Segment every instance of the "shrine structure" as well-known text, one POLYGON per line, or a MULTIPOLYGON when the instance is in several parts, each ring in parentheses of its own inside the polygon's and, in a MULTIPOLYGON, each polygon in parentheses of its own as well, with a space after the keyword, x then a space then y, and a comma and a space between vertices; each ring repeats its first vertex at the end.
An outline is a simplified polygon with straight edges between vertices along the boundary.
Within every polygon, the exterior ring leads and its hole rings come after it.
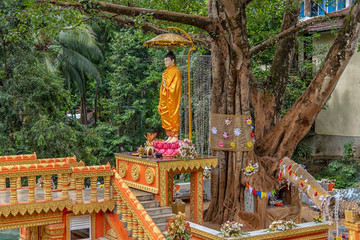
MULTIPOLYGON (((102 239, 165 239, 162 233, 165 224, 160 224, 155 221, 157 217, 155 213, 167 211, 172 201, 172 174, 180 172, 191 172, 191 209, 190 223, 193 239, 224 239, 217 231, 202 226, 203 171, 205 167, 215 167, 217 163, 217 157, 200 157, 192 160, 141 158, 132 156, 128 154, 116 154, 116 168, 111 169, 110 165, 90 166, 85 166, 83 162, 78 162, 75 157, 44 159, 37 159, 36 153, 28 155, 4 156, 0 157, 0 230, 15 228, 21 228, 19 240, 102 239), (36 182, 40 175, 43 179, 40 186, 36 182), (56 180, 54 184, 52 179, 56 180)), ((251 232, 241 239, 328 239, 329 223, 324 223, 307 223, 299 224, 297 228, 286 231, 269 233, 263 230, 251 232)), ((359 215, 356 209, 346 210, 346 225, 350 231, 350 239, 359 240, 359 215)), ((284 164, 293 163, 284 160, 284 164)), ((286 170, 288 177, 290 172, 286 170)))

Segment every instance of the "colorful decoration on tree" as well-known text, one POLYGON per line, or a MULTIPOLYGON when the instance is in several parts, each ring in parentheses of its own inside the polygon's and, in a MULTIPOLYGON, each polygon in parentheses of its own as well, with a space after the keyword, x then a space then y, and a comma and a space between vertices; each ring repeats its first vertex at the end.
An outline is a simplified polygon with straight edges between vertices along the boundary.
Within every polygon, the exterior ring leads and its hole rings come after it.
POLYGON ((250 117, 249 116, 246 120, 246 125, 251 126, 252 124, 252 118, 250 117))
POLYGON ((228 132, 224 131, 226 132, 222 132, 224 133, 222 134, 224 138, 224 139, 228 139, 229 137, 229 136, 228 132))
POLYGON ((236 136, 240 136, 242 132, 241 131, 239 128, 235 128, 234 131, 234 135, 236 136))
POLYGON ((330 195, 323 189, 321 187, 315 180, 306 178, 306 171, 302 168, 295 162, 288 158, 280 159, 280 172, 278 178, 279 182, 288 182, 289 185, 291 181, 294 184, 298 184, 299 191, 303 192, 309 196, 315 203, 320 209, 322 205, 330 195))
POLYGON ((225 124, 226 126, 230 126, 232 122, 233 121, 229 118, 226 118, 225 120, 225 124))
POLYGON ((270 192, 265 192, 259 191, 253 188, 247 183, 246 184, 246 189, 250 191, 249 192, 253 194, 257 197, 262 198, 269 198, 275 196, 276 192, 276 190, 274 189, 270 192))
POLYGON ((211 150, 241 151, 251 151, 254 146, 254 141, 252 130, 252 119, 250 115, 235 115, 215 114, 211 114, 211 126, 210 137, 211 139, 210 144, 211 150))
POLYGON ((212 127, 212 134, 217 134, 217 132, 218 132, 216 127, 212 127))
POLYGON ((257 172, 259 167, 258 163, 255 163, 254 165, 251 163, 249 163, 249 164, 246 168, 242 169, 242 170, 246 176, 249 176, 257 172))

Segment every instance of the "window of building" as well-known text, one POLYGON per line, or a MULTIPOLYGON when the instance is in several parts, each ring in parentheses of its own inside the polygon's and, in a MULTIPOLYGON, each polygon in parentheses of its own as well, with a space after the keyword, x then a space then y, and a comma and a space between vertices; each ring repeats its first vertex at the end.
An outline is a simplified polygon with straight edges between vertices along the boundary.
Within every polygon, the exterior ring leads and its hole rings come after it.
MULTIPOLYGON (((313 17, 320 16, 325 14, 324 11, 325 9, 325 12, 329 13, 340 10, 346 7, 350 6, 350 2, 352 2, 352 0, 324 0, 320 1, 318 0, 315 2, 316 1, 311 1, 311 7, 310 11, 311 17, 313 17)), ((305 6, 303 1, 301 8, 300 18, 301 17, 305 17, 305 6)))
POLYGON ((70 239, 73 240, 91 240, 91 216, 89 215, 84 215, 86 216, 81 216, 71 217, 70 220, 70 239))

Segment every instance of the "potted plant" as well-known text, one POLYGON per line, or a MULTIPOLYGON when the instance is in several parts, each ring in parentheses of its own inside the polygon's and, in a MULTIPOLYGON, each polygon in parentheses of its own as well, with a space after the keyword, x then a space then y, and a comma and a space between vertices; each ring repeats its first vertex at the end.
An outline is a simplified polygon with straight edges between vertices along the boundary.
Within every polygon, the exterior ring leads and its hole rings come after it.
POLYGON ((336 179, 332 179, 324 178, 326 179, 321 179, 321 183, 322 183, 326 186, 327 184, 327 189, 328 187, 327 191, 332 191, 332 190, 335 185, 335 183, 336 179))
POLYGON ((172 218, 169 218, 168 221, 167 228, 168 228, 164 235, 165 235, 167 240, 189 240, 191 237, 191 229, 186 217, 184 213, 179 212, 179 213, 172 218))

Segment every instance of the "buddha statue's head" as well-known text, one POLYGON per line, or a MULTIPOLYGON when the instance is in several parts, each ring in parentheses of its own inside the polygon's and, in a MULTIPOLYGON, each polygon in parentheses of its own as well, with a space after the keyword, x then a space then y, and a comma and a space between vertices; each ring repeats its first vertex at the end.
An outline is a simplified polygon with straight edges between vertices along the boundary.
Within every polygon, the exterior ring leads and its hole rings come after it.
POLYGON ((172 51, 168 51, 164 58, 164 61, 165 65, 167 68, 170 67, 174 65, 176 61, 176 57, 175 55, 172 51))

